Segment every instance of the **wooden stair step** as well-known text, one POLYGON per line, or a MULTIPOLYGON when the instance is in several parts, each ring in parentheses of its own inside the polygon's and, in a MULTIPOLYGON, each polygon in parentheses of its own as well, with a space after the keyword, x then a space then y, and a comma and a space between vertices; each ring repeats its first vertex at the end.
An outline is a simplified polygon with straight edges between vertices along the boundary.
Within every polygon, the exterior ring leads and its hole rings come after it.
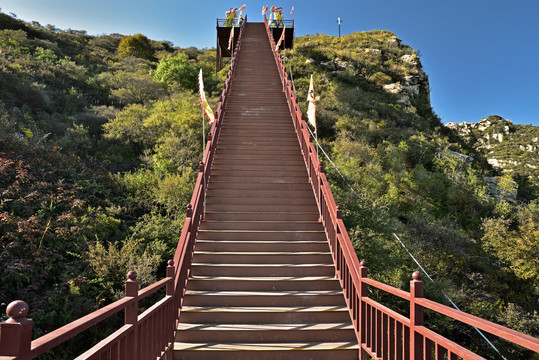
POLYGON ((176 341, 183 342, 203 342, 209 339, 216 342, 268 343, 285 342, 304 342, 307 337, 311 341, 339 341, 343 342, 355 340, 355 335, 353 331, 348 331, 353 329, 353 325, 349 322, 343 322, 339 323, 317 323, 261 324, 209 324, 187 323, 180 323, 178 327, 178 331, 176 335, 176 341))
POLYGON ((188 290, 184 303, 185 306, 267 306, 273 307, 278 306, 343 306, 345 305, 341 290, 322 290, 316 291, 312 290, 266 291, 204 291, 188 290))
POLYGON ((289 359, 290 357, 290 351, 293 351, 293 359, 298 360, 322 360, 337 359, 342 360, 357 359, 359 348, 356 342, 351 341, 349 342, 324 342, 274 343, 269 344, 265 343, 258 344, 254 343, 182 343, 178 342, 174 343, 174 360, 181 360, 193 359, 202 360, 222 360, 226 359, 243 360, 289 359))

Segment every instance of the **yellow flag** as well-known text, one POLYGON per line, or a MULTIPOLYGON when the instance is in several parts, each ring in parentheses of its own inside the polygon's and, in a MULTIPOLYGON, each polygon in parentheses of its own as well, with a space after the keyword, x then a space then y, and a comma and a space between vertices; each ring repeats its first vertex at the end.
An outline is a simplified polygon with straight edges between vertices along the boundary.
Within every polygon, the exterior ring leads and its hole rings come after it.
POLYGON ((201 105, 208 119, 210 125, 215 121, 215 117, 213 112, 209 105, 205 96, 204 89, 203 80, 202 69, 200 69, 198 80, 199 80, 199 89, 201 105))
POLYGON ((311 74, 310 84, 309 88, 307 102, 308 100, 308 108, 307 113, 308 121, 314 128, 314 130, 315 134, 317 130, 316 127, 316 108, 314 94, 313 80, 313 76, 311 74))

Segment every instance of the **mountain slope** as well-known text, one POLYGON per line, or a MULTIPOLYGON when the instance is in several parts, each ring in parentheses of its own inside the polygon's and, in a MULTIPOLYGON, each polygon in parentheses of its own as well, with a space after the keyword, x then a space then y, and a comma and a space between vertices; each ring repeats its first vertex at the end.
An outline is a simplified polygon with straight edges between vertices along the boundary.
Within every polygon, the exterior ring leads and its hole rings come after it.
POLYGON ((491 115, 475 123, 447 123, 447 127, 456 131, 471 146, 481 153, 494 168, 510 174, 516 179, 521 180, 521 184, 526 181, 534 185, 536 191, 527 196, 537 196, 539 184, 539 127, 528 125, 519 125, 495 115, 491 115))
MULTIPOLYGON (((300 99, 306 99, 310 76, 314 75, 320 142, 338 169, 325 160, 335 196, 344 209, 343 215, 360 259, 367 260, 373 277, 406 289, 411 271, 418 268, 392 234, 398 235, 436 281, 435 285, 426 283, 428 295, 444 303, 440 290, 444 290, 466 311, 536 335, 539 304, 534 294, 539 282, 539 267, 534 258, 539 255, 538 202, 534 196, 520 196, 521 202, 509 202, 498 194, 515 190, 515 184, 509 174, 494 182, 490 179, 497 174, 488 164, 489 157, 451 128, 443 126, 430 105, 428 78, 422 69, 418 54, 387 30, 351 34, 338 38, 325 35, 309 35, 295 39, 295 48, 284 53, 300 99)), ((473 333, 456 325, 440 324, 448 335, 469 343, 478 341, 473 333)), ((530 187, 529 180, 518 181, 522 188, 530 187)), ((306 101, 299 105, 306 111, 306 101)), ((514 358, 525 355, 512 353, 514 358)), ((488 346, 478 345, 488 351, 488 346)), ((508 353, 517 350, 505 349, 508 353)))

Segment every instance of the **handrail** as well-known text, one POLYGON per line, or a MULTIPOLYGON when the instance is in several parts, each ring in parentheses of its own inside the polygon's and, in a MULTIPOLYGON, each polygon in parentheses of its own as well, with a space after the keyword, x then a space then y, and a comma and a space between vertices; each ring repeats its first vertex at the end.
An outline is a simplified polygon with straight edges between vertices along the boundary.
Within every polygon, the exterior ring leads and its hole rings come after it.
POLYGON ((125 284, 125 297, 32 341, 32 320, 26 318, 28 311, 28 305, 22 301, 14 301, 8 307, 7 312, 11 319, 0 324, 0 360, 10 359, 25 360, 34 358, 48 351, 96 324, 121 311, 125 311, 125 325, 81 355, 76 359, 115 359, 122 352, 122 359, 137 360, 162 359, 173 359, 172 347, 189 275, 196 237, 203 214, 206 185, 209 181, 214 158, 232 82, 237 64, 237 60, 248 17, 246 15, 241 25, 230 67, 215 114, 215 120, 210 129, 192 197, 186 211, 186 217, 173 259, 169 261, 165 278, 139 291, 135 272, 131 271, 125 284), (166 295, 147 309, 143 314, 138 315, 138 301, 154 293, 166 286, 166 295))
POLYGON ((422 359, 431 359, 434 353, 436 359, 448 358, 479 359, 483 358, 448 339, 424 327, 423 310, 427 309, 489 332, 501 338, 539 353, 539 339, 530 336, 424 298, 423 297, 423 284, 419 271, 413 274, 409 292, 404 291, 371 279, 367 278, 367 267, 365 261, 360 263, 341 217, 340 207, 336 205, 324 171, 323 165, 318 158, 315 146, 298 104, 298 101, 279 53, 275 48, 275 44, 268 21, 264 18, 268 39, 273 52, 298 139, 317 204, 320 210, 320 219, 324 227, 335 265, 335 272, 340 282, 362 352, 362 356, 371 356, 376 359, 397 358, 422 359), (409 301, 410 305, 410 318, 406 318, 368 297, 368 285, 409 301))

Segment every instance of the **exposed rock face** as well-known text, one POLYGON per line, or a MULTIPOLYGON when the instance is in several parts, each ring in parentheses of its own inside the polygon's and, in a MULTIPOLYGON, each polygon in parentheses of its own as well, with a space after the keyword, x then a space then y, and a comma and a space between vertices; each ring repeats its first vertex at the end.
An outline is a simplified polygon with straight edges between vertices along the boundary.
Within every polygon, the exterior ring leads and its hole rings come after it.
POLYGON ((416 54, 407 54, 405 55, 404 55, 400 58, 401 60, 402 61, 411 65, 418 65, 418 58, 416 54))
POLYGON ((472 146, 482 153, 490 164, 495 168, 511 173, 515 176, 524 176, 534 183, 539 184, 539 172, 536 170, 539 166, 539 127, 528 125, 515 125, 509 120, 504 119, 499 116, 494 115, 483 119, 476 123, 447 123, 446 127, 450 128, 456 131, 472 146))
POLYGON ((484 177, 483 179, 487 184, 488 188, 488 192, 494 196, 498 200, 504 200, 510 202, 516 202, 517 196, 517 184, 513 180, 512 184, 511 189, 503 189, 499 186, 500 178, 498 177, 484 177))
POLYGON ((370 54, 376 56, 381 56, 382 54, 382 53, 381 49, 371 48, 359 48, 359 50, 364 52, 368 54, 370 54))
POLYGON ((402 92, 403 88, 400 84, 401 83, 393 83, 391 84, 383 85, 383 89, 388 92, 392 94, 398 94, 402 92))
POLYGON ((374 83, 388 93, 395 96, 395 103, 400 105, 409 113, 417 113, 420 104, 423 109, 425 104, 430 107, 430 88, 427 75, 423 71, 419 56, 412 48, 404 44, 394 34, 387 32, 381 32, 370 38, 366 37, 360 38, 358 42, 344 52, 335 52, 333 57, 329 56, 324 59, 309 57, 305 60, 305 64, 319 66, 322 71, 336 73, 345 72, 349 75, 361 77, 374 83))
POLYGON ((457 152, 447 150, 449 151, 443 151, 438 153, 438 156, 442 158, 445 157, 451 156, 453 157, 457 157, 460 161, 465 162, 471 162, 474 160, 473 157, 457 152))

